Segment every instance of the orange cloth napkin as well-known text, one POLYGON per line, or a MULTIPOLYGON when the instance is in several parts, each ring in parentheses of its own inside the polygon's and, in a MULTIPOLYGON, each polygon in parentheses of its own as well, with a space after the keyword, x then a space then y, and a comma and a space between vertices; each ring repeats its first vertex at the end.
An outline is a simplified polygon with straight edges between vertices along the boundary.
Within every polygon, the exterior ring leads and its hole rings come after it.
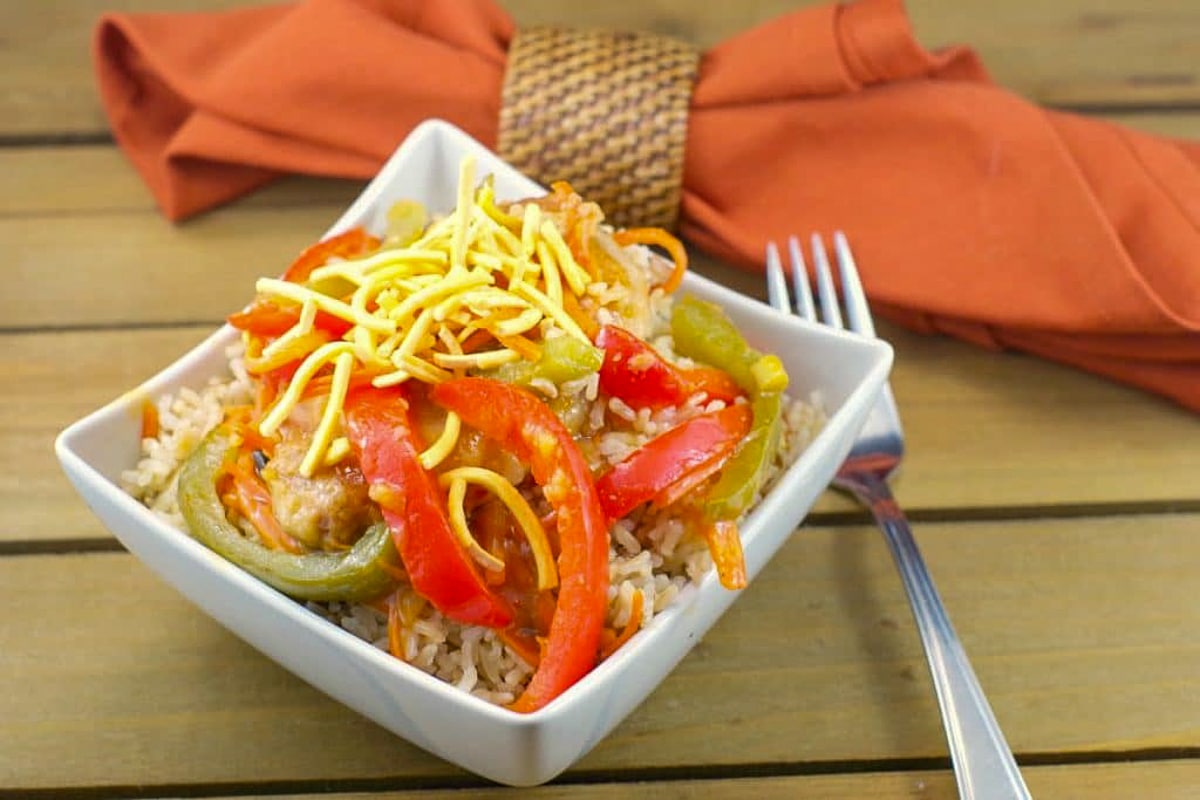
MULTIPOLYGON (((866 0, 799 10, 722 43, 704 54, 692 100, 686 149, 681 231, 693 244, 740 265, 760 270, 766 241, 814 231, 847 230, 877 312, 914 329, 949 334, 987 347, 1023 350, 1165 395, 1200 411, 1200 145, 1135 132, 1105 122, 1042 109, 992 84, 976 55, 966 47, 928 53, 914 39, 901 0, 866 0)), ((428 117, 446 118, 485 143, 494 144, 506 53, 514 23, 490 0, 307 0, 294 4, 217 13, 106 15, 96 30, 94 54, 100 89, 114 134, 169 218, 180 219, 238 197, 287 172, 369 178, 415 124, 428 117)))

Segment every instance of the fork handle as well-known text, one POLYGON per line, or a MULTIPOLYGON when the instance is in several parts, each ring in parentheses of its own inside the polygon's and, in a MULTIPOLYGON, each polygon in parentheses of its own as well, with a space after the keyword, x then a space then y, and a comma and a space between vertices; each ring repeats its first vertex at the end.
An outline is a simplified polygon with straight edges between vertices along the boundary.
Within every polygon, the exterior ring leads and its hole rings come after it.
POLYGON ((965 800, 1008 800, 1031 797, 1007 743, 982 690, 930 576, 903 512, 893 498, 886 482, 873 475, 841 476, 841 483, 852 490, 871 511, 884 534, 899 571, 910 602, 927 658, 941 713, 960 795, 965 800))

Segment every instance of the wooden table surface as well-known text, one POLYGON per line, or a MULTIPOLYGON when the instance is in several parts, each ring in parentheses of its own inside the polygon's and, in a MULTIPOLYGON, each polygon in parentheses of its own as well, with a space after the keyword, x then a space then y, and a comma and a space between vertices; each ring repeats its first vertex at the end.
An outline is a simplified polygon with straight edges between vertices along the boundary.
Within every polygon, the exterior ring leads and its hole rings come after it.
MULTIPOLYGON (((210 621, 125 552, 70 489, 52 454, 52 438, 65 425, 157 371, 244 302, 252 279, 318 235, 361 188, 354 182, 295 178, 182 226, 166 223, 111 141, 96 100, 86 49, 91 28, 102 9, 170 9, 169 0, 69 0, 23 3, 0 2, 0 240, 4 247, 0 327, 0 797, 245 796, 282 794, 369 797, 402 790, 424 797, 510 795, 411 746, 312 689, 210 621)), ((1018 354, 996 354, 887 327, 898 354, 893 380, 911 450, 897 488, 957 629, 1036 797, 1192 798, 1200 794, 1200 430, 1197 417, 1163 400, 1018 354)), ((519 796, 568 799, 624 797, 636 790, 678 797, 954 797, 946 746, 917 634, 884 541, 852 503, 830 493, 735 606, 649 700, 556 783, 519 796)), ((910 0, 917 35, 928 46, 964 41, 978 47, 997 80, 1031 99, 1156 131, 1200 139, 1200 4, 1192 0, 910 0)), ((518 21, 639 27, 674 33, 706 45, 798 4, 779 0, 702 4, 681 0, 637 0, 579 5, 555 0, 505 0, 518 21)), ((709 263, 704 271, 756 295, 759 281, 709 263)), ((230 7, 231 0, 192 0, 174 8, 230 7)))

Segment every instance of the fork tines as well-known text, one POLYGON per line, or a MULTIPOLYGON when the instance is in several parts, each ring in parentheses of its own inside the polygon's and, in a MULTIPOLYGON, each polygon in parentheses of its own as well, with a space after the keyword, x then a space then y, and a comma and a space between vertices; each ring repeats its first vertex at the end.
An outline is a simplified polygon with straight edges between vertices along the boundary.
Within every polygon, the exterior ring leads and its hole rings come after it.
POLYGON ((820 235, 813 234, 810 241, 813 266, 817 287, 817 298, 815 302, 808 277, 808 269, 798 238, 794 236, 788 236, 789 264, 793 286, 790 297, 778 247, 773 241, 768 243, 766 256, 768 297, 771 305, 780 310, 796 314, 810 321, 821 322, 832 327, 845 328, 839 296, 839 284, 850 329, 862 335, 874 337, 875 332, 852 252, 845 236, 840 230, 833 235, 835 257, 838 264, 839 282, 835 282, 826 247, 820 235))

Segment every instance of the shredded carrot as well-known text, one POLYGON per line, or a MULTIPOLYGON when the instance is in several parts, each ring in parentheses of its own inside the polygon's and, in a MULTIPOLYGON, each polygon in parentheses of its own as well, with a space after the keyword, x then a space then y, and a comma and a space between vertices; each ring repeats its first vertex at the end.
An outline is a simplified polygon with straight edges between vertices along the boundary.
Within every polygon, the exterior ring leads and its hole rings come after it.
POLYGON ((635 589, 633 595, 631 613, 622 631, 618 634, 612 629, 606 628, 602 634, 601 647, 599 656, 600 660, 605 660, 624 645, 642 626, 644 611, 644 603, 643 592, 639 589, 635 589))
POLYGON ((565 217, 565 223, 564 227, 568 230, 573 228, 582 199, 567 180, 559 180, 551 183, 551 193, 539 199, 539 204, 547 210, 564 213, 565 217))
POLYGON ((272 406, 279 392, 279 383, 270 376, 263 376, 257 383, 254 404, 254 419, 261 419, 272 406))
POLYGON ((571 292, 563 292, 563 308, 571 319, 575 322, 589 339, 594 340, 600 327, 594 316, 585 312, 576 296, 571 292))
POLYGON ((523 660, 530 666, 536 669, 540 663, 543 645, 540 639, 521 634, 510 628, 497 631, 498 637, 523 660))
POLYGON ((515 351, 520 354, 523 359, 534 363, 540 359, 542 351, 540 345, 521 335, 514 335, 512 336, 497 336, 497 338, 503 346, 515 351))
POLYGON ((401 615, 401 601, 400 590, 398 590, 387 600, 387 621, 388 647, 391 655, 401 661, 406 661, 403 644, 403 621, 401 615))
POLYGON ((672 505, 695 490, 699 486, 721 470, 729 460, 737 443, 733 443, 723 457, 711 459, 708 463, 702 464, 690 473, 686 474, 675 482, 664 489, 652 499, 652 508, 664 508, 672 505))
POLYGON ((731 590, 738 590, 746 587, 747 581, 743 551, 737 524, 732 521, 704 522, 701 527, 721 583, 724 588, 731 590))
POLYGON ((551 194, 539 199, 538 204, 545 210, 563 214, 561 225, 564 238, 575 260, 592 278, 596 277, 592 268, 590 251, 587 245, 595 235, 603 218, 603 213, 596 203, 584 200, 567 181, 559 180, 551 184, 551 194))
POLYGON ((238 437, 242 440, 244 449, 251 453, 255 450, 260 450, 269 455, 274 452, 274 441, 261 435, 258 430, 258 423, 261 418, 262 412, 257 402, 253 405, 245 405, 233 406, 226 410, 225 419, 233 428, 238 437))
POLYGON ((671 274, 662 285, 663 290, 669 293, 675 291, 680 285, 688 267, 688 258, 686 250, 680 240, 661 228, 632 228, 616 232, 613 238, 621 247, 633 244, 656 245, 667 251, 674 263, 674 268, 671 274))
POLYGON ((473 353, 492 341, 494 337, 490 331, 481 328, 472 332, 460 345, 464 353, 473 353))
POLYGON ((593 203, 585 203, 586 210, 590 213, 582 214, 577 224, 571 231, 567 239, 569 247, 578 264, 595 280, 596 274, 592 264, 591 251, 588 245, 595 237, 602 219, 602 215, 597 205, 593 203))
POLYGON ((226 505, 236 511, 251 523, 267 547, 296 554, 305 552, 305 547, 284 530, 273 512, 269 492, 255 472, 250 451, 245 450, 231 463, 224 468, 224 473, 231 479, 229 489, 221 496, 226 505))
POLYGON ((157 406, 149 400, 145 400, 142 404, 141 413, 141 439, 153 439, 158 437, 160 429, 160 424, 157 406))

